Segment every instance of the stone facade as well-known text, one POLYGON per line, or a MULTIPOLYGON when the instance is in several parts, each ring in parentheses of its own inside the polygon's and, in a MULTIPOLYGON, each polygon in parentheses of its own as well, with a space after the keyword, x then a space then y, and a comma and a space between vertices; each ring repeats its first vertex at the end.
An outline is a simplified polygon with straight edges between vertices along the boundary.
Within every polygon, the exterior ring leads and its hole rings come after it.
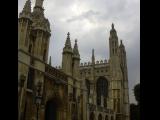
POLYGON ((110 52, 110 58, 106 60, 95 61, 94 48, 92 51, 91 61, 87 63, 80 63, 80 53, 78 49, 78 44, 76 39, 73 49, 71 45, 70 34, 68 31, 66 42, 63 49, 62 58, 62 68, 56 68, 51 66, 51 56, 48 64, 48 57, 49 41, 51 34, 50 25, 48 19, 44 17, 43 0, 36 0, 36 2, 33 11, 31 11, 31 4, 30 0, 27 0, 22 11, 19 16, 18 23, 18 119, 21 120, 67 120, 129 120, 129 106, 128 83, 127 64, 125 47, 121 40, 119 45, 117 33, 115 29, 113 23, 110 32, 109 42, 110 52))

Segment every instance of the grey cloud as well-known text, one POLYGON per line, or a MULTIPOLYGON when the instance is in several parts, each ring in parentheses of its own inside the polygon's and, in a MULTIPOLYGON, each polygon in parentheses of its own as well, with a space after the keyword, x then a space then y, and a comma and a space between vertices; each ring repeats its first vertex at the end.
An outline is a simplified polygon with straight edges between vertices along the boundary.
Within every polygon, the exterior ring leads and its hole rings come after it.
POLYGON ((92 10, 88 10, 90 11, 85 12, 78 16, 72 16, 71 18, 67 19, 67 22, 71 22, 79 20, 87 19, 91 21, 93 21, 93 20, 96 16, 100 14, 99 12, 96 12, 92 10))
MULTIPOLYGON (((44 3, 45 12, 45 16, 49 19, 51 26, 52 33, 50 40, 49 53, 52 57, 53 66, 61 65, 62 55, 62 50, 64 46, 65 41, 67 32, 71 32, 71 36, 72 48, 74 43, 74 39, 77 38, 78 42, 79 51, 81 56, 81 62, 87 62, 91 60, 91 51, 94 47, 95 51, 96 60, 107 59, 109 58, 109 46, 108 44, 109 32, 111 28, 111 23, 113 22, 117 31, 119 39, 122 39, 125 45, 127 53, 128 69, 129 88, 130 98, 131 103, 135 101, 132 89, 133 89, 134 85, 140 82, 140 23, 140 4, 139 0, 100 0, 102 1, 96 0, 71 0, 73 1, 65 0, 45 0, 44 3), (77 16, 74 13, 71 9, 73 5, 77 5, 79 10, 83 11, 81 15, 77 16), (84 20, 86 20, 91 24, 91 28, 87 30, 86 26, 87 26, 84 20), (84 8, 86 10, 81 10, 84 8)), ((21 11, 26 0, 18 0, 18 13, 21 11)), ((35 0, 32 0, 32 7, 34 4, 35 0)))

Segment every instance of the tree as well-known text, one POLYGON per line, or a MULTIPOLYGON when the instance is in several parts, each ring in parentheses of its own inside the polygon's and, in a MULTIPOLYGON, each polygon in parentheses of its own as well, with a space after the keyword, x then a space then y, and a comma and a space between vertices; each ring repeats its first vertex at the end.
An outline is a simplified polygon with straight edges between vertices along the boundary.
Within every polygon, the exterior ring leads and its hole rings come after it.
POLYGON ((134 86, 134 95, 137 102, 137 105, 133 104, 130 104, 130 120, 140 120, 140 84, 138 84, 134 86))
POLYGON ((135 98, 138 104, 140 103, 140 83, 136 85, 135 84, 134 91, 135 98))

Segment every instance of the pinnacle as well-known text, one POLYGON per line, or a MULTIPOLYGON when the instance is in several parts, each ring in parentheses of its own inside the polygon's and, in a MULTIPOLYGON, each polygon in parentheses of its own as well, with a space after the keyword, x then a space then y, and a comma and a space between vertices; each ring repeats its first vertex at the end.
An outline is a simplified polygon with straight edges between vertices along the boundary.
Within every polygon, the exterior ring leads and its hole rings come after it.
POLYGON ((77 39, 75 39, 75 43, 73 51, 74 54, 79 55, 78 47, 77 43, 77 39))
POLYGON ((26 11, 24 12, 31 12, 31 1, 29 0, 27 0, 22 11, 22 12, 26 11))
POLYGON ((65 47, 70 47, 71 48, 70 35, 69 31, 67 34, 67 38, 65 43, 65 47))
POLYGON ((120 40, 120 47, 124 47, 123 42, 124 41, 120 40))
POLYGON ((112 29, 114 29, 114 23, 112 23, 112 29))
POLYGON ((121 39, 120 42, 122 44, 123 44, 121 39))
POLYGON ((94 49, 92 49, 92 57, 94 54, 94 49))
POLYGON ((70 33, 68 31, 67 35, 68 39, 70 37, 70 33))

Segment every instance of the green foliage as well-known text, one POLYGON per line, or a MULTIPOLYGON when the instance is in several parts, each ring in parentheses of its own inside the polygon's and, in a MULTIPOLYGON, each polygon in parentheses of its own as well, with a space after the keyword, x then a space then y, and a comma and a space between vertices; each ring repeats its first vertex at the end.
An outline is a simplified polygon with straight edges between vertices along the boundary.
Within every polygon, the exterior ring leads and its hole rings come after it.
POLYGON ((135 84, 134 91, 135 98, 138 104, 137 105, 133 104, 130 104, 130 120, 140 120, 140 84, 137 84, 136 86, 135 84))
POLYGON ((134 92, 135 98, 138 104, 140 103, 140 84, 137 84, 134 88, 134 92))

